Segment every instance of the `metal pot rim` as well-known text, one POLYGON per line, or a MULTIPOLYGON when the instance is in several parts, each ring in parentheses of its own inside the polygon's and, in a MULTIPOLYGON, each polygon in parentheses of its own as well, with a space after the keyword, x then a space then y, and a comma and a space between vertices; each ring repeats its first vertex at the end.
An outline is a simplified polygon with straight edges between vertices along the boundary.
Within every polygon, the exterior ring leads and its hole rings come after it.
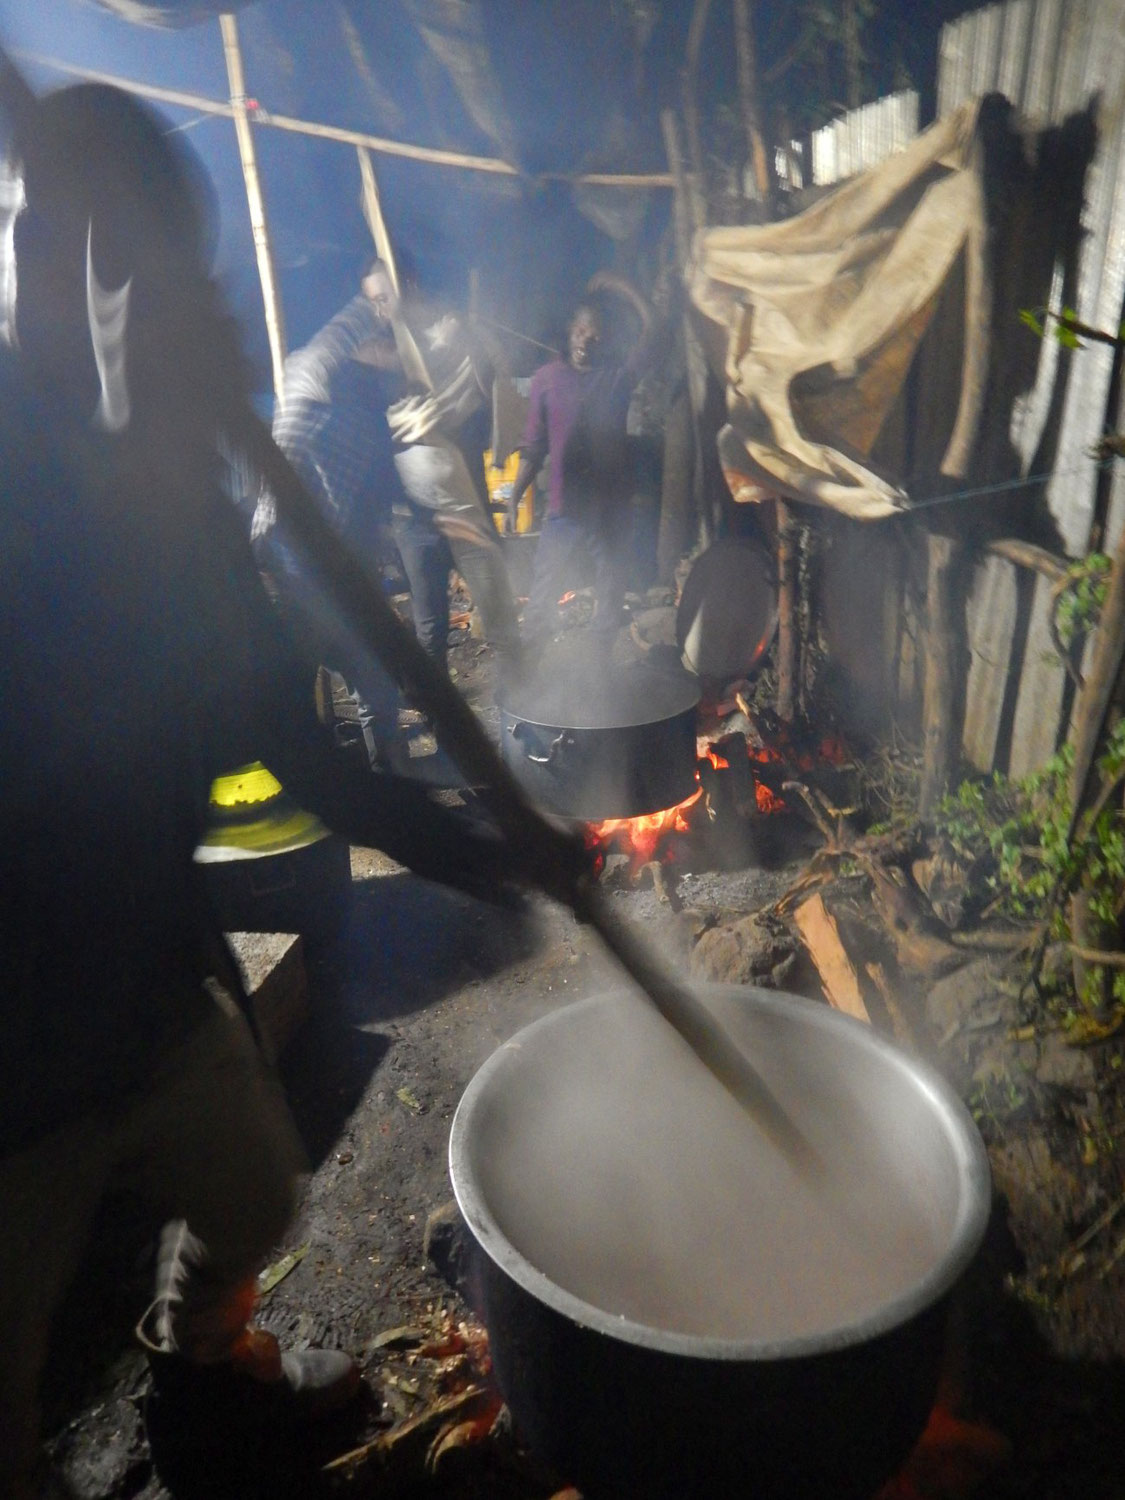
POLYGON ((635 730, 644 730, 671 723, 688 714, 694 714, 700 697, 697 691, 693 702, 676 708, 671 712, 656 713, 618 723, 588 723, 574 722, 563 724, 533 718, 500 704, 497 705, 502 716, 516 723, 551 734, 566 732, 588 734, 628 733, 635 730))
POLYGON ((503 684, 497 696, 497 705, 502 715, 535 728, 558 732, 564 729, 583 731, 633 730, 670 722, 696 709, 701 695, 701 685, 698 678, 686 671, 671 673, 646 672, 637 666, 615 670, 604 678, 593 679, 596 690, 582 703, 576 702, 567 715, 569 722, 562 723, 544 717, 538 704, 553 701, 547 694, 525 686, 515 689, 503 684), (609 687, 614 688, 612 712, 594 711, 605 702, 609 687))
POLYGON ((840 1031, 850 1045, 864 1045, 910 1076, 928 1097, 945 1124, 958 1164, 962 1189, 957 1216, 946 1251, 911 1289, 862 1318, 814 1333, 781 1340, 723 1339, 673 1332, 610 1314, 565 1290, 530 1263, 507 1239, 476 1186, 470 1156, 474 1117, 496 1075, 503 1071, 530 1035, 555 1027, 570 1012, 604 1003, 613 994, 597 995, 563 1006, 521 1029, 486 1060, 466 1087, 453 1118, 449 1144, 449 1170, 457 1205, 476 1242, 497 1266, 530 1295, 575 1324, 632 1345, 667 1354, 714 1361, 763 1362, 828 1354, 863 1344, 888 1334, 935 1305, 957 1283, 977 1252, 991 1213, 991 1173, 985 1148, 969 1112, 947 1081, 934 1069, 911 1056, 870 1027, 823 1004, 800 997, 750 986, 708 985, 705 991, 734 993, 766 1011, 792 1014, 795 1006, 817 1024, 840 1031))

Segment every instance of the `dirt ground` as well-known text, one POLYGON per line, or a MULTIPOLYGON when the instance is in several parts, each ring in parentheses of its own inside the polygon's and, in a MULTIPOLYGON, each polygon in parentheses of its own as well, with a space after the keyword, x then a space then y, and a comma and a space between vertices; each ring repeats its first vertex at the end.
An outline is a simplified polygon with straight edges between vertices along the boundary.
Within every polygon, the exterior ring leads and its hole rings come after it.
MULTIPOLYGON (((466 1305, 423 1251, 426 1218, 451 1198, 445 1156, 450 1121, 464 1086, 497 1045, 541 1013, 612 984, 615 972, 590 933, 543 899, 521 911, 495 911, 416 880, 375 854, 353 850, 352 908, 339 940, 309 960, 311 1018, 285 1057, 284 1077, 313 1165, 301 1211, 278 1255, 300 1258, 263 1300, 261 1321, 290 1345, 322 1344, 351 1350, 362 1362, 370 1394, 353 1427, 326 1432, 318 1459, 332 1459, 415 1421, 421 1446, 401 1444, 393 1459, 339 1466, 326 1492, 547 1500, 566 1480, 540 1472, 476 1388, 487 1383, 487 1366, 466 1305), (438 1399, 451 1403, 446 1435, 467 1412, 474 1418, 434 1456, 441 1423, 425 1424, 438 1399)), ((1004 957, 981 954, 935 987, 901 996, 920 1049, 951 1079, 979 1119, 996 1175, 996 1204, 987 1241, 961 1292, 949 1377, 957 1414, 1000 1434, 1011 1445, 1007 1460, 975 1471, 972 1458, 908 1492, 916 1500, 1121 1499, 1125 1490, 1125 1217, 1121 1158, 1125 1081, 1120 1043, 1074 1050, 1026 1025, 1004 957)), ((169 1491, 154 1470, 141 1423, 148 1373, 127 1335, 147 1300, 152 1226, 128 1203, 111 1205, 59 1330, 47 1393, 47 1424, 57 1468, 80 1500, 161 1500, 169 1491)), ((817 837, 793 825, 788 861, 777 860, 790 835, 774 834, 774 859, 735 869, 678 869, 679 914, 648 889, 618 889, 612 900, 670 953, 686 963, 704 918, 712 923, 768 907, 798 875, 817 837)), ((468 637, 452 654, 459 682, 492 729, 489 652, 468 637)), ((815 976, 797 965, 785 983, 820 998, 815 976)))

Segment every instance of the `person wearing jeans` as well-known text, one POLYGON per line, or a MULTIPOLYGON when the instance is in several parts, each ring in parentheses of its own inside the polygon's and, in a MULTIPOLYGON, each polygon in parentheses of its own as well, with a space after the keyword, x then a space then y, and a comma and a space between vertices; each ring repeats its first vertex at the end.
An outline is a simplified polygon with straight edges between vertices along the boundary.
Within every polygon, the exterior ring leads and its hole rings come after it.
POLYGON ((411 276, 389 312, 407 391, 387 408, 387 419, 395 445, 395 465, 405 495, 394 503, 393 530, 414 601, 415 625, 419 638, 433 659, 445 665, 449 622, 448 577, 451 566, 462 575, 479 616, 484 638, 495 648, 501 674, 513 670, 520 653, 518 617, 500 541, 489 510, 483 484, 474 479, 464 438, 468 422, 485 408, 498 360, 497 350, 460 316, 433 304, 421 294, 411 276))

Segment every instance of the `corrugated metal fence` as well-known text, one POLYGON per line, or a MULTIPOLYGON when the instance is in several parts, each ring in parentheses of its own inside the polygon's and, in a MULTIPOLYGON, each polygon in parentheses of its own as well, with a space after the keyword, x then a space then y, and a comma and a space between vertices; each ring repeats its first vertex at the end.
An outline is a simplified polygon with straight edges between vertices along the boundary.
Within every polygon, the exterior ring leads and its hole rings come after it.
POLYGON ((818 187, 831 185, 859 171, 872 167, 906 145, 919 131, 919 99, 916 92, 909 90, 888 96, 855 110, 814 132, 811 137, 812 184, 818 187))
MULTIPOLYGON (((1058 265, 1050 295, 1056 311, 1065 299, 1083 323, 1114 332, 1122 320, 1125 291, 1125 0, 1007 0, 964 16, 943 28, 938 63, 938 114, 945 115, 967 99, 994 92, 1007 96, 1028 129, 1029 150, 1047 151, 1052 130, 1061 139, 1084 115, 1096 122, 1096 147, 1084 181, 1083 236, 1067 286, 1058 265)), ((1031 483, 1023 494, 1029 504, 1043 494, 1068 555, 1079 558, 1094 546, 1111 551, 1125 525, 1125 462, 1099 467, 1091 452, 1106 428, 1125 427, 1125 408, 1109 411, 1114 350, 1096 342, 1072 352, 1050 337, 1043 339, 1035 378, 991 418, 1008 429, 981 446, 1008 445, 1009 459, 1031 483)), ((1050 583, 1044 578, 1017 577, 1012 564, 992 558, 977 567, 968 601, 970 664, 963 737, 966 755, 981 771, 997 766, 1020 775, 1044 763, 1065 736, 1070 705, 1066 673, 1049 636, 1050 583)), ((823 185, 874 165, 904 145, 917 128, 917 99, 897 94, 857 111, 817 133, 813 140, 813 179, 823 185)), ((1014 289, 1001 287, 1002 317, 1014 322, 1020 313, 1014 289)), ((853 539, 858 547, 880 551, 873 534, 853 539)), ((1007 391, 1005 372, 993 370, 996 387, 1007 391)), ((1000 477, 981 470, 982 481, 1000 477)))
MULTIPOLYGON (((1096 105, 1097 147, 1086 181, 1074 306, 1081 321, 1108 331, 1120 325, 1125 283, 1125 0, 1008 0, 958 19, 943 30, 940 45, 937 106, 943 115, 968 98, 993 91, 1003 92, 1032 127, 1060 126, 1096 105)), ((1054 340, 1044 340, 1037 384, 1012 414, 1012 439, 1025 464, 1050 473, 1045 495, 1068 554, 1077 557, 1089 550, 1092 540, 1112 549, 1125 521, 1125 477, 1120 463, 1112 475, 1102 474, 1090 452, 1108 424, 1115 427, 1119 413, 1107 411, 1114 351, 1098 343, 1067 354, 1054 340), (1040 442, 1048 407, 1062 403, 1057 433, 1045 455, 1040 442)), ((985 565, 970 602, 971 667, 964 740, 969 757, 984 770, 992 763, 1013 649, 1022 661, 1011 729, 1009 770, 1018 775, 1049 758, 1065 728, 1065 673, 1047 635, 1049 584, 1037 582, 1025 641, 1012 640, 1016 619, 1016 588, 1010 565, 996 560, 985 565)))

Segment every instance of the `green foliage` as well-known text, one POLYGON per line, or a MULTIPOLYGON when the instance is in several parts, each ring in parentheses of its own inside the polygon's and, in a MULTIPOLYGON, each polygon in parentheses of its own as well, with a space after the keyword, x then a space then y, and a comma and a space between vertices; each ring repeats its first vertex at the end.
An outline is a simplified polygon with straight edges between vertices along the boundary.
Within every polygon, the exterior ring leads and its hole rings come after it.
POLYGON ((1030 1097, 1026 1086, 1006 1069, 993 1076, 975 1080, 969 1092, 966 1103, 977 1124, 983 1127, 991 1125, 998 1126, 1019 1113, 1030 1097))
POLYGON ((997 772, 985 780, 967 781, 940 803, 935 818, 938 832, 946 838, 961 861, 980 872, 997 912, 1017 920, 1039 917, 1054 884, 1054 866, 1061 857, 1068 813, 1064 799, 1070 753, 1066 748, 1035 776, 1015 782, 997 772))
POLYGON ((1114 334, 1084 323, 1079 317, 1076 309, 1065 305, 1060 312, 1045 308, 1019 310, 1018 316, 1021 322, 1040 338, 1049 336, 1045 320, 1050 319, 1053 325, 1049 335, 1061 346, 1069 350, 1084 349, 1083 337, 1101 343, 1118 344, 1125 340, 1125 321, 1114 334))
POLYGON ((1077 639, 1087 634, 1098 621, 1108 591, 1113 559, 1103 553, 1093 553, 1071 564, 1067 571, 1067 585, 1059 595, 1055 610, 1056 629, 1060 642, 1067 648, 1077 639))
MULTIPOLYGON (((1091 917, 1111 931, 1117 929, 1125 896, 1125 819, 1120 798, 1107 798, 1069 844, 1073 748, 1069 743, 1038 772, 1015 781, 997 772, 987 779, 966 781, 940 804, 935 817, 937 831, 946 838, 961 861, 983 880, 994 911, 1016 920, 1051 920, 1053 938, 1070 940, 1066 904, 1055 900, 1061 890, 1082 890, 1088 899, 1091 917)), ((1114 786, 1125 773, 1125 717, 1111 729, 1096 767, 1103 787, 1114 786)), ((1094 964, 1078 1000, 1086 1015, 1105 1006, 1106 972, 1094 964)), ((1125 971, 1113 970, 1109 979, 1110 1004, 1125 1007, 1125 971)))
POLYGON ((1048 336, 1044 319, 1050 317, 1053 324, 1051 334, 1062 347, 1073 350, 1081 349, 1083 346, 1072 325, 1079 322, 1076 308, 1064 307, 1059 315, 1048 309, 1020 309, 1019 314, 1020 319, 1039 339, 1048 336))

